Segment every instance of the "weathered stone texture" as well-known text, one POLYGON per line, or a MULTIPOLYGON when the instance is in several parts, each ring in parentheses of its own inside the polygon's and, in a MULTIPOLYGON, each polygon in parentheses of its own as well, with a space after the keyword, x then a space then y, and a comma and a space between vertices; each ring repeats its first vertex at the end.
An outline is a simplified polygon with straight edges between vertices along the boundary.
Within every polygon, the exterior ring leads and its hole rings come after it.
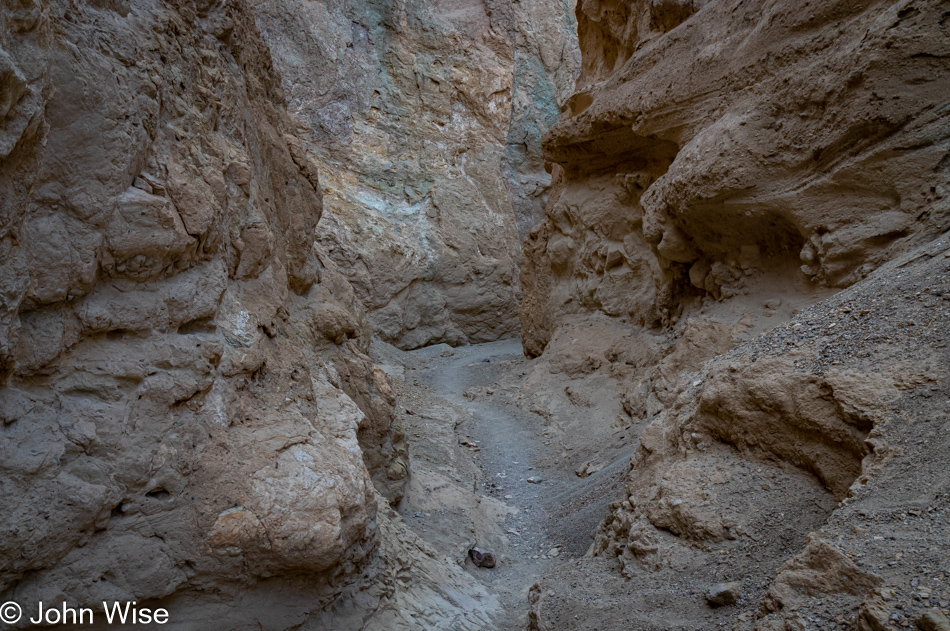
POLYGON ((286 110, 280 76, 242 0, 215 3, 27 0, 5 3, 0 14, 0 266, 0 502, 0 593, 28 602, 166 599, 182 612, 193 607, 192 628, 212 628, 223 613, 253 629, 304 590, 306 605, 289 608, 291 619, 318 609, 338 594, 346 580, 371 560, 377 545, 375 483, 391 499, 398 499, 407 474, 399 433, 391 427, 394 393, 366 355, 371 331, 352 288, 317 240, 321 207, 318 181, 286 110))
POLYGON ((545 155, 562 173, 543 222, 528 239, 522 273, 525 351, 539 354, 564 314, 595 311, 630 319, 649 327, 674 322, 691 300, 737 296, 759 277, 805 295, 820 286, 847 287, 884 261, 950 226, 948 153, 950 128, 942 108, 950 79, 946 11, 943 3, 831 2, 818 8, 806 2, 585 2, 577 13, 584 69, 568 115, 544 138, 545 155))
MULTIPOLYGON (((641 605, 663 590, 663 601, 643 605, 650 624, 669 614, 668 628, 712 628, 713 610, 688 613, 697 576, 756 584, 767 575, 770 587, 735 606, 750 608, 730 627, 747 631, 804 629, 822 613, 848 611, 858 629, 912 624, 874 593, 879 584, 904 585, 918 570, 866 558, 849 543, 872 540, 848 506, 860 505, 859 518, 877 522, 885 510, 931 511, 938 471, 945 470, 945 455, 927 446, 940 432, 915 439, 921 450, 900 463, 905 429, 936 414, 927 403, 911 402, 918 387, 927 402, 945 388, 946 237, 950 222, 950 123, 945 102, 950 85, 950 23, 945 2, 725 0, 589 0, 577 5, 582 73, 562 119, 543 138, 543 150, 555 177, 543 220, 525 240, 521 274, 523 347, 527 356, 541 356, 529 381, 532 408, 580 443, 590 434, 615 432, 636 448, 622 492, 598 530, 592 554, 606 559, 628 582, 605 580, 585 592, 574 578, 545 593, 558 608, 533 607, 538 629, 557 620, 565 628, 581 628, 573 619, 608 587, 641 605)), ((900 546, 931 540, 916 523, 900 526, 900 546)), ((575 470, 584 476, 612 462, 598 455, 575 470)))
POLYGON ((363 300, 376 335, 404 349, 444 342, 455 345, 493 340, 518 333, 518 273, 521 240, 540 219, 550 179, 540 156, 540 136, 559 119, 561 107, 572 92, 578 58, 571 4, 542 1, 458 0, 447 2, 314 2, 284 0, 255 3, 254 14, 284 79, 290 110, 297 116, 308 151, 319 165, 326 211, 320 239, 363 300))

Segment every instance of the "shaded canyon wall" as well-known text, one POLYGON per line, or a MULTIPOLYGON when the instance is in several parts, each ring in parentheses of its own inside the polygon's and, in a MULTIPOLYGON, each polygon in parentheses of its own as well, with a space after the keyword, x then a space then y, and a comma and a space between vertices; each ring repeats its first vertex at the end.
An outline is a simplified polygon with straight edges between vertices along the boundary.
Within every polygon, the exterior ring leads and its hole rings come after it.
POLYGON ((584 60, 579 92, 571 98, 569 115, 545 138, 545 156, 556 165, 559 182, 544 220, 525 245, 523 322, 526 351, 539 355, 564 314, 598 311, 651 327, 671 324, 690 302, 733 297, 762 275, 809 290, 814 287, 844 287, 860 279, 899 250, 947 228, 947 127, 945 114, 947 23, 941 3, 833 3, 819 9, 807 3, 680 2, 586 2, 578 10, 579 37, 584 60))
POLYGON ((7 508, 0 520, 0 591, 7 600, 87 605, 113 599, 161 602, 196 629, 232 619, 232 628, 294 625, 335 598, 351 578, 373 563, 378 543, 377 490, 396 501, 408 474, 400 436, 391 426, 394 397, 385 377, 367 357, 371 331, 357 295, 317 239, 322 206, 316 170, 297 136, 271 56, 244 2, 69 2, 30 0, 3 4, 0 33, 0 228, 2 307, 0 314, 0 497, 7 508))
POLYGON ((320 238, 365 305, 376 335, 404 349, 444 342, 454 345, 488 341, 518 333, 520 241, 541 216, 550 179, 540 156, 540 135, 558 120, 580 66, 570 3, 455 0, 432 2, 315 2, 285 0, 255 4, 255 18, 282 74, 290 111, 296 116, 306 148, 320 168, 326 213, 320 238))
MULTIPOLYGON (((946 399, 946 344, 941 341, 948 317, 947 232, 950 227, 950 130, 946 98, 950 84, 950 16, 946 2, 932 0, 898 2, 588 1, 577 6, 583 72, 563 118, 542 140, 555 177, 544 218, 523 245, 521 318, 525 354, 539 357, 524 393, 528 407, 551 420, 552 432, 577 446, 590 434, 610 437, 593 460, 568 462, 582 478, 608 466, 620 440, 638 447, 620 495, 599 529, 591 554, 608 561, 621 582, 606 578, 587 591, 556 588, 579 580, 569 567, 540 585, 532 614, 538 628, 580 628, 568 613, 585 611, 589 597, 637 601, 643 622, 664 615, 670 628, 692 628, 712 615, 701 598, 682 594, 699 581, 740 580, 748 599, 734 629, 780 630, 804 628, 805 615, 847 615, 857 629, 885 628, 890 611, 876 588, 909 580, 895 564, 858 568, 857 523, 885 521, 881 507, 909 506, 903 446, 912 424, 938 418, 946 399), (653 602, 658 584, 671 586, 653 602)), ((933 510, 942 503, 937 479, 923 475, 915 501, 933 510)), ((938 449, 921 448, 919 467, 938 471, 945 465, 938 449)))
POLYGON ((540 157, 540 136, 557 118, 579 68, 570 4, 349 4, 107 0, 83 3, 36 0, 3 3, 0 37, 0 411, 0 496, 7 506, 0 541, 0 593, 6 599, 91 605, 109 599, 166 606, 178 628, 410 628, 417 617, 464 630, 490 627, 499 603, 483 587, 412 534, 388 505, 400 501, 409 473, 404 437, 393 423, 394 396, 386 377, 366 356, 373 333, 407 348, 439 341, 461 344, 517 334, 519 237, 541 212, 550 178, 540 157))

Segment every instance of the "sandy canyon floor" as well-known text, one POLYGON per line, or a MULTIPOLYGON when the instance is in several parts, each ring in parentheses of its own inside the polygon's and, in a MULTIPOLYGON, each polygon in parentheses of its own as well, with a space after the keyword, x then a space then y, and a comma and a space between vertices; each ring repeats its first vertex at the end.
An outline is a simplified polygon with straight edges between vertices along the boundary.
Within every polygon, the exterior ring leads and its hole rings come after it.
POLYGON ((648 593, 649 604, 627 600, 643 586, 620 578, 604 558, 585 556, 610 503, 621 495, 624 476, 638 443, 634 439, 618 447, 611 462, 583 479, 568 464, 594 455, 594 445, 624 443, 628 431, 605 432, 592 422, 589 435, 572 441, 540 414, 524 410, 522 388, 537 360, 525 359, 518 338, 456 348, 439 345, 408 353, 377 344, 375 359, 391 377, 398 395, 398 412, 408 435, 413 473, 406 495, 398 510, 411 529, 445 556, 455 559, 499 598, 503 613, 494 620, 500 630, 528 629, 530 604, 546 590, 583 588, 582 602, 590 608, 567 607, 564 623, 590 629, 622 628, 635 622, 638 629, 682 628, 678 623, 713 628, 735 618, 735 609, 709 610, 702 595, 706 586, 722 578, 718 565, 680 584, 666 585, 666 576, 648 593), (496 568, 477 568, 466 556, 472 545, 492 550, 497 558, 496 568), (684 612, 681 595, 692 603, 684 612))
POLYGON ((786 597, 782 616, 806 629, 851 629, 874 616, 889 628, 907 628, 931 608, 946 608, 950 593, 942 584, 949 574, 946 514, 946 375, 940 363, 947 345, 942 334, 948 294, 946 266, 950 258, 938 242, 892 263, 869 281, 781 318, 703 368, 739 358, 810 357, 827 363, 829 368, 879 358, 864 374, 872 387, 880 376, 897 385, 895 398, 885 407, 889 418, 872 436, 880 457, 841 502, 811 475, 785 463, 736 451, 732 445, 713 445, 703 453, 711 473, 705 482, 719 506, 747 521, 723 542, 685 542, 670 535, 657 544, 672 559, 649 571, 620 572, 610 554, 588 555, 603 519, 617 509, 632 459, 649 420, 608 424, 597 409, 598 400, 611 397, 608 386, 599 387, 595 374, 569 380, 538 359, 525 359, 518 339, 454 348, 442 344, 407 353, 375 342, 372 359, 389 375, 397 394, 397 415, 409 442, 413 476, 397 510, 414 533, 474 577, 499 604, 491 629, 745 629, 770 623, 762 604, 786 597), (734 607, 709 607, 704 596, 713 584, 737 580, 742 595, 734 607), (475 567, 466 557, 471 546, 493 550, 499 563, 492 569, 475 567), (553 415, 537 405, 555 389, 561 389, 574 406, 555 406, 553 415), (874 582, 851 593, 844 587, 822 583, 837 570, 850 580, 874 582), (916 369, 905 360, 917 348, 922 362, 916 369))
POLYGON ((515 401, 532 362, 523 356, 519 339, 455 348, 439 345, 408 353, 378 346, 376 359, 392 378, 398 394, 398 411, 409 437, 413 472, 407 494, 398 509, 410 528, 450 558, 457 558, 498 597, 509 615, 502 620, 503 629, 524 629, 527 623, 528 589, 564 560, 583 556, 593 541, 593 533, 619 489, 626 468, 622 459, 615 465, 583 479, 561 465, 563 454, 573 448, 555 435, 542 416, 522 410, 515 401), (477 568, 467 559, 467 550, 475 545, 492 550, 497 558, 496 568, 477 568))

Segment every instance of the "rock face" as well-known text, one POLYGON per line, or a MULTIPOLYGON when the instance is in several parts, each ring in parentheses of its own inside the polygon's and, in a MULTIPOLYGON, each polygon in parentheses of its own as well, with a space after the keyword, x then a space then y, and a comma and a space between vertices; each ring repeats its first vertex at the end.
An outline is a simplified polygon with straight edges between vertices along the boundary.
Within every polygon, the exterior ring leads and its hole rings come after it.
MULTIPOLYGON (((578 61, 571 4, 537 0, 332 1, 273 0, 0 0, 0 502, 0 601, 86 605, 125 600, 166 607, 178 629, 496 629, 511 625, 512 581, 496 596, 457 563, 448 536, 423 542, 391 508, 406 493, 409 463, 389 380, 368 356, 372 334, 403 348, 493 340, 517 333, 519 284, 525 353, 537 358, 500 395, 537 414, 538 436, 567 476, 524 470, 532 493, 580 481, 599 498, 619 492, 589 550, 530 588, 529 628, 577 629, 597 612, 599 628, 799 630, 812 621, 875 630, 894 625, 945 628, 950 454, 945 438, 950 386, 946 331, 950 329, 950 181, 950 17, 946 1, 586 0, 577 7, 578 61)), ((430 517, 442 529, 462 512, 487 533, 496 579, 514 565, 486 520, 506 514, 479 495, 474 460, 463 483, 459 437, 451 412, 409 426, 440 435, 411 488, 422 498, 441 477, 467 487, 451 510, 430 517)), ((555 494, 561 522, 576 524, 603 507, 555 494)), ((589 545, 586 535, 543 547, 545 564, 589 545)))
POLYGON ((29 0, 6 4, 0 14, 0 230, 2 305, 0 316, 0 497, 7 508, 0 520, 0 593, 23 602, 67 600, 70 604, 159 599, 196 627, 261 628, 294 626, 338 595, 352 574, 375 563, 377 488, 397 500, 408 473, 399 434, 391 427, 393 395, 386 378, 366 356, 371 332, 357 296, 322 245, 315 245, 322 204, 315 168, 295 134, 278 73, 243 1, 217 3, 29 0))
POLYGON ((540 156, 540 135, 559 119, 561 107, 571 92, 579 63, 571 5, 544 1, 472 0, 380 3, 356 1, 317 3, 300 0, 255 3, 254 14, 282 74, 289 108, 298 118, 307 151, 320 168, 326 210, 320 240, 357 292, 377 336, 404 349, 444 342, 454 345, 493 340, 518 333, 518 272, 521 239, 540 218, 550 178, 540 156))
MULTIPOLYGON (((591 557, 576 568, 566 567, 547 576, 542 586, 554 606, 535 610, 541 628, 560 618, 565 629, 583 628, 571 620, 600 596, 607 612, 624 603, 640 603, 632 625, 664 622, 664 628, 715 628, 720 622, 740 631, 780 631, 804 628, 802 621, 839 619, 860 629, 885 629, 894 621, 904 628, 914 622, 918 605, 933 607, 948 601, 942 580, 927 575, 949 552, 943 520, 948 509, 946 431, 950 401, 946 331, 950 321, 950 244, 943 236, 885 264, 867 278, 755 336, 733 335, 733 349, 717 353, 695 321, 707 318, 706 330, 727 329, 717 324, 730 300, 673 328, 664 336, 624 331, 620 323, 603 324, 603 316, 571 321, 575 327, 561 326, 529 379, 538 394, 530 399, 581 450, 590 435, 610 433, 637 450, 631 459, 617 457, 614 444, 601 440, 608 464, 626 470, 623 489, 597 531, 591 557), (730 612, 706 608, 700 596, 712 582, 740 581, 744 596, 730 612), (552 382, 568 395, 558 400, 552 382)), ((605 612, 600 624, 606 628, 629 628, 629 621, 605 612)))
POLYGON ((947 123, 939 108, 948 86, 946 22, 942 3, 831 2, 818 9, 808 3, 674 0, 670 2, 584 2, 577 15, 584 69, 568 115, 544 138, 545 156, 555 164, 557 182, 544 221, 525 243, 522 320, 526 353, 540 354, 564 314, 598 311, 650 327, 673 323, 690 303, 706 298, 727 299, 747 291, 759 278, 796 287, 798 292, 849 285, 910 244, 948 228, 947 123))
MULTIPOLYGON (((597 597, 605 612, 626 602, 643 603, 629 615, 645 627, 783 630, 810 628, 811 620, 864 625, 910 624, 907 583, 932 560, 921 552, 902 568, 894 553, 929 541, 929 514, 944 510, 945 457, 927 444, 941 441, 941 431, 909 426, 947 417, 946 344, 937 340, 946 328, 950 213, 950 123, 943 106, 950 83, 946 2, 802 2, 672 0, 622 3, 592 0, 577 7, 583 73, 563 119, 544 138, 544 155, 553 165, 554 182, 543 220, 523 245, 521 318, 525 354, 539 359, 526 383, 525 402, 581 447, 597 434, 615 436, 636 448, 622 492, 598 530, 590 559, 543 581, 544 599, 533 604, 534 627, 581 628, 574 620, 597 597), (700 596, 711 583, 739 581, 744 595, 734 608, 708 609, 700 596), (906 586, 902 602, 884 601, 875 593, 882 583, 906 586), (889 510, 914 516, 914 522, 885 527, 889 510), (874 551, 876 541, 898 541, 874 551)), ((620 447, 604 440, 603 456, 569 463, 580 477, 619 461, 620 447)), ((632 622, 604 614, 601 628, 629 628, 632 622)), ((933 607, 930 589, 913 597, 933 607)))

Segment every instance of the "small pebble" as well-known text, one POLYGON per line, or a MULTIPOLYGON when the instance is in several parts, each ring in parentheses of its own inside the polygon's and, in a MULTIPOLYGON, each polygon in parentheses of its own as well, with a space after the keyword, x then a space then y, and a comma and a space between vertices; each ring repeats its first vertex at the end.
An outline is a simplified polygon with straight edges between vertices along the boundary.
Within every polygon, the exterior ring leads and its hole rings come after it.
POLYGON ((727 606, 734 605, 740 595, 741 587, 739 583, 735 582, 721 583, 712 586, 706 594, 706 601, 711 606, 727 606))
POLYGON ((923 631, 950 631, 950 621, 941 611, 933 609, 925 613, 915 620, 917 627, 923 631))
POLYGON ((494 568, 496 563, 493 552, 476 547, 469 549, 468 556, 477 567, 494 568))

